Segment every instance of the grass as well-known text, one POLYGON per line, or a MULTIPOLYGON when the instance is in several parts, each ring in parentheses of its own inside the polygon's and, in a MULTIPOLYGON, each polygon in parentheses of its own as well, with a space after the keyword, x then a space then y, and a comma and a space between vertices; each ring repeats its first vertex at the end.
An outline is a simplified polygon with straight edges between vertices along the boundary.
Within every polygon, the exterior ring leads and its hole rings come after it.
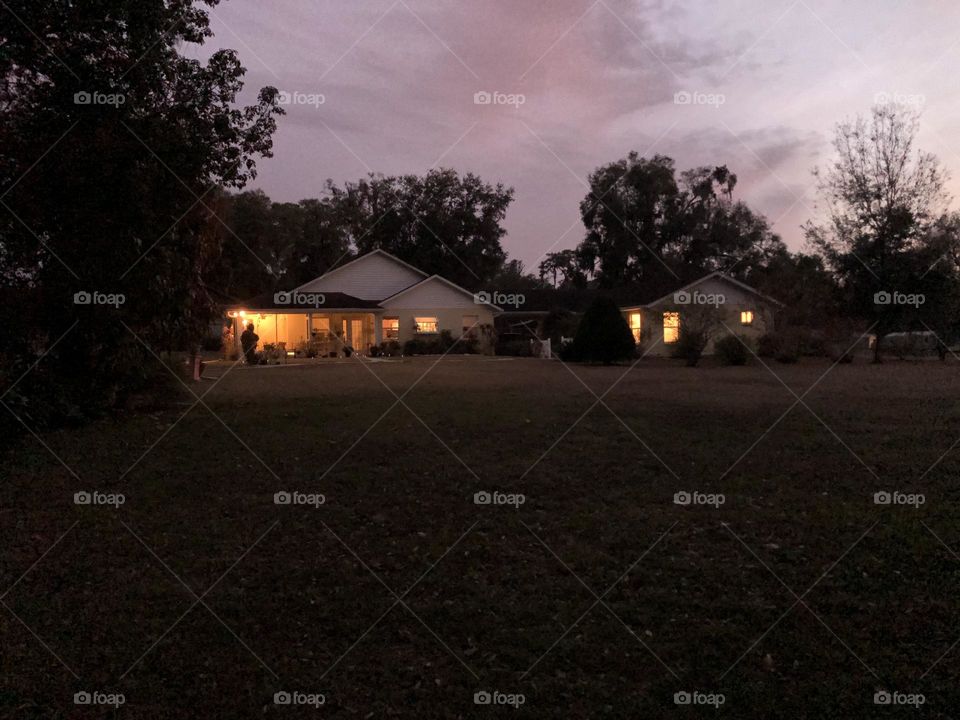
POLYGON ((720 714, 740 718, 917 716, 913 708, 876 707, 876 690, 925 694, 924 717, 951 717, 960 703, 959 547, 960 369, 955 361, 831 366, 815 359, 791 365, 686 368, 669 361, 642 361, 635 368, 574 366, 535 360, 448 357, 377 363, 345 362, 274 368, 208 368, 202 405, 185 393, 165 408, 67 431, 19 440, 5 453, 0 505, 0 648, 0 716, 32 718, 102 717, 107 711, 73 706, 76 691, 123 692, 126 714, 146 718, 292 717, 303 710, 273 706, 274 692, 324 693, 323 716, 452 718, 513 713, 512 708, 477 708, 472 699, 479 689, 524 694, 523 714, 532 717, 683 717, 714 710, 673 705, 676 691, 724 694, 720 714), (126 495, 120 509, 73 505, 73 492, 92 489, 126 495), (883 489, 925 494, 920 508, 876 506, 872 496, 883 489), (319 508, 273 504, 281 490, 323 493, 327 502, 319 508), (524 494, 520 508, 474 505, 479 490, 524 494), (724 494, 720 508, 673 504, 680 490, 724 494))

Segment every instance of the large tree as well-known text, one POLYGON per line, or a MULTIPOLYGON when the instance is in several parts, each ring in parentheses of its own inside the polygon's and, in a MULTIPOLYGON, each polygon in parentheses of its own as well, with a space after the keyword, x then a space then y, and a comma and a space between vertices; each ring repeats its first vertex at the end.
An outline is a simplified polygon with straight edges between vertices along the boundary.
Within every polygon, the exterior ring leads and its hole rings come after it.
MULTIPOLYGON (((580 274, 594 278, 602 288, 634 284, 665 288, 717 269, 733 268, 736 274, 745 275, 783 249, 782 241, 770 231, 765 219, 732 198, 738 177, 725 166, 700 167, 682 172, 678 179, 673 159, 659 155, 647 160, 632 151, 627 157, 599 168, 589 176, 589 192, 580 204, 581 216, 586 229, 586 236, 574 253, 580 274)), ((555 270, 565 277, 577 278, 576 274, 565 269, 566 256, 555 255, 542 270, 548 275, 555 270)))
POLYGON ((837 124, 834 141, 835 159, 826 169, 816 171, 825 218, 820 222, 809 222, 805 227, 807 239, 837 274, 849 312, 869 322, 877 337, 875 359, 879 361, 883 336, 895 329, 908 329, 919 320, 921 303, 910 299, 923 298, 922 306, 945 302, 950 286, 949 277, 943 277, 944 268, 936 269, 940 251, 932 231, 949 201, 944 188, 946 174, 935 156, 915 149, 919 118, 915 111, 896 105, 876 105, 869 116, 837 124))
POLYGON ((450 169, 434 169, 423 175, 389 176, 373 175, 340 188, 332 184, 328 186, 329 200, 348 229, 350 239, 357 252, 363 253, 379 247, 430 273, 440 274, 470 289, 485 287, 500 269, 507 257, 500 242, 506 233, 502 223, 514 192, 500 184, 492 185, 469 173, 462 176, 450 169))
POLYGON ((8 379, 18 378, 41 353, 49 352, 4 401, 35 417, 54 400, 61 412, 79 413, 108 404, 141 382, 153 364, 153 351, 192 345, 212 317, 213 305, 207 289, 222 242, 237 242, 224 233, 218 187, 241 187, 256 173, 255 157, 269 155, 278 107, 275 88, 262 89, 254 106, 236 107, 244 72, 233 50, 217 50, 206 63, 181 55, 182 43, 202 44, 211 34, 206 6, 215 6, 219 0, 96 0, 78 3, 61 0, 8 0, 0 11, 5 19, 0 25, 0 200, 0 275, 4 276, 8 326, 1 349, 2 371, 8 379), (126 299, 120 307, 74 303, 76 293, 100 293, 126 299))

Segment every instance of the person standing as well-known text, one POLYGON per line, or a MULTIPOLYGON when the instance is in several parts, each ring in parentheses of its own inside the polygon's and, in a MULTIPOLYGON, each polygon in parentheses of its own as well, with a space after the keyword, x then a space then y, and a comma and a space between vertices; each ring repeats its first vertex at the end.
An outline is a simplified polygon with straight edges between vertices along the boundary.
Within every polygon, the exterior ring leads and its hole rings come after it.
POLYGON ((257 361, 256 356, 256 347, 260 337, 254 331, 254 325, 252 322, 247 325, 247 329, 241 334, 241 345, 243 353, 246 359, 247 364, 255 365, 257 361))

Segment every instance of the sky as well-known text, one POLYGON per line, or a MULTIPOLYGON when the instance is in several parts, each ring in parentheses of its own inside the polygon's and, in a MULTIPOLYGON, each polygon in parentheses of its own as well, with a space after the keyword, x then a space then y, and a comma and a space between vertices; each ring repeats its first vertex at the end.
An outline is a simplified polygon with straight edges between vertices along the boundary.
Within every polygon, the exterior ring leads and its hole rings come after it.
POLYGON ((278 202, 321 196, 327 178, 340 184, 368 173, 421 174, 434 167, 448 167, 515 188, 515 197, 506 217, 504 248, 533 272, 546 253, 576 246, 584 234, 578 211, 590 172, 635 150, 643 157, 662 153, 675 159, 678 169, 726 164, 739 178, 734 196, 763 214, 792 250, 803 249, 802 224, 818 213, 813 168, 830 162, 834 124, 868 112, 875 102, 900 102, 923 112, 918 147, 937 155, 952 175, 949 190, 960 197, 960 84, 955 80, 960 53, 960 3, 950 0, 534 0, 225 0, 211 12, 213 39, 183 52, 202 59, 218 48, 235 48, 248 72, 240 102, 253 102, 260 87, 272 84, 291 98, 274 137, 274 157, 259 161, 259 175, 248 188, 260 188, 278 202))

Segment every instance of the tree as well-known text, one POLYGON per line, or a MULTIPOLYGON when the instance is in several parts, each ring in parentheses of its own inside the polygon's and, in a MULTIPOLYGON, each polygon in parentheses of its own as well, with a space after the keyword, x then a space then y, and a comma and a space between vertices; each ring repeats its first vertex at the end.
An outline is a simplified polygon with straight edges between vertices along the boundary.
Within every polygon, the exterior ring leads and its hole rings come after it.
POLYGON ((571 249, 548 253, 538 267, 540 280, 545 281, 549 278, 550 283, 556 288, 563 288, 572 287, 581 288, 586 286, 587 280, 586 275, 580 266, 576 251, 571 249))
POLYGON ((632 152, 626 158, 601 167, 589 175, 590 190, 579 207, 587 235, 572 254, 553 254, 540 269, 544 275, 561 273, 565 280, 593 277, 601 287, 609 288, 632 284, 666 290, 709 272, 729 267, 742 276, 763 265, 785 248, 780 238, 771 232, 765 219, 732 197, 738 178, 726 166, 698 167, 682 172, 678 180, 672 158, 658 155, 648 160, 632 152), (570 267, 574 259, 579 276, 570 267))
MULTIPOLYGON (((910 323, 919 307, 915 299, 926 291, 938 293, 948 288, 942 283, 924 283, 932 259, 930 231, 948 202, 944 187, 947 175, 933 154, 913 150, 920 119, 916 112, 896 105, 875 105, 868 120, 862 117, 837 125, 834 141, 836 159, 823 171, 815 171, 827 219, 820 223, 809 222, 804 228, 809 242, 825 259, 837 276, 850 313, 871 323, 876 337, 874 360, 879 363, 882 338, 892 330, 910 323)), ((933 295, 922 304, 939 302, 933 295)))
POLYGON ((564 358, 575 361, 611 363, 629 359, 635 354, 635 342, 629 327, 618 306, 610 297, 600 296, 588 307, 581 320, 572 344, 564 358))
POLYGON ((226 210, 223 216, 233 241, 226 243, 218 265, 218 289, 228 296, 240 299, 251 297, 264 292, 296 287, 328 271, 336 262, 345 260, 350 254, 348 231, 341 219, 337 209, 327 198, 305 199, 297 203, 274 203, 261 189, 228 196, 225 201, 226 210))
POLYGON ((501 225, 513 196, 513 189, 487 183, 471 173, 461 176, 452 169, 433 169, 423 176, 408 175, 387 177, 373 174, 355 183, 346 183, 343 189, 328 183, 330 202, 347 229, 349 238, 358 253, 382 249, 431 274, 439 274, 472 290, 486 286, 507 259, 500 242, 506 231, 501 225))
POLYGON ((214 304, 207 291, 221 243, 234 241, 223 233, 218 186, 241 188, 256 172, 256 157, 269 156, 278 107, 275 88, 262 89, 254 106, 235 107, 244 72, 233 50, 217 50, 205 64, 179 54, 182 43, 201 43, 212 34, 204 5, 215 6, 218 0, 117 0, 107 3, 69 3, 50 0, 9 0, 4 24, 0 25, 0 118, 0 180, 5 208, 0 209, 0 273, 11 285, 7 317, 17 324, 4 333, 2 372, 17 378, 45 351, 50 351, 5 400, 38 421, 42 412, 79 415, 113 403, 137 388, 156 365, 153 351, 192 346, 213 316, 214 304), (114 307, 96 303, 97 293, 114 298, 114 307))
POLYGON ((777 313, 777 325, 797 326, 821 328, 829 324, 841 314, 838 299, 839 290, 834 275, 826 268, 822 256, 801 253, 790 253, 785 249, 771 257, 765 265, 756 268, 744 280, 762 292, 781 301, 784 305, 777 313))

